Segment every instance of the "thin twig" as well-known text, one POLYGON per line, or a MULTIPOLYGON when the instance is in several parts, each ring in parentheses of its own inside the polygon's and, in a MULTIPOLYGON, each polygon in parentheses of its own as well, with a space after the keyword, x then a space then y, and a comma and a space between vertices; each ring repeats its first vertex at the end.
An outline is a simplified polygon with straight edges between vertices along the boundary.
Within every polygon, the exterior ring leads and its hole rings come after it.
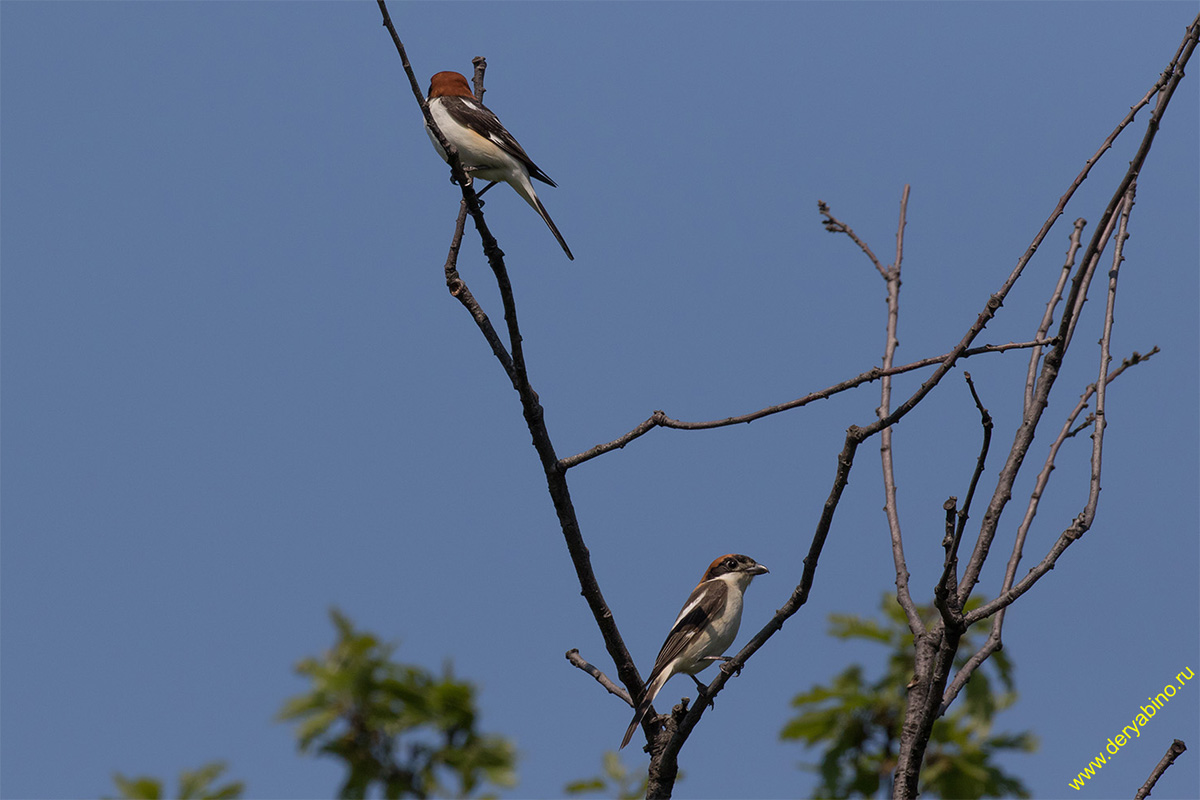
MULTIPOLYGON (((1065 261, 1055 288, 1047 304, 1045 313, 1034 338, 1039 339, 1045 338, 1052 323, 1054 310, 1062 296, 1063 290, 1073 270, 1077 251, 1081 244, 1082 231, 1087 223, 1082 217, 1075 220, 1065 261)), ((1031 353, 1026 382, 1025 392, 1024 413, 1028 414, 1032 405, 1038 366, 1042 351, 1041 347, 1035 347, 1031 353)))
POLYGON ((578 650, 574 648, 566 652, 565 657, 571 664, 589 674, 607 690, 621 699, 632 707, 636 705, 631 698, 628 691, 617 685, 601 671, 581 657, 578 650))
MULTIPOLYGON (((823 223, 827 231, 833 233, 842 233, 848 236, 860 248, 873 264, 882 277, 888 278, 887 272, 869 246, 862 240, 857 235, 849 226, 832 216, 826 203, 819 200, 818 205, 819 213, 827 218, 823 223)), ((908 186, 905 186, 905 199, 907 198, 908 186)))
POLYGON ((460 206, 455 232, 445 266, 446 284, 451 295, 460 301, 469 312, 507 374, 511 377, 514 373, 512 359, 488 317, 466 284, 457 271, 457 257, 464 231, 468 205, 463 201, 460 206))
POLYGON ((956 590, 957 572, 956 567, 957 559, 956 555, 957 543, 955 532, 955 524, 957 508, 957 496, 949 496, 942 506, 945 514, 944 526, 945 530, 942 544, 945 551, 943 575, 935 587, 935 603, 942 615, 944 623, 951 624, 956 617, 946 605, 945 601, 956 590))
MULTIPOLYGON (((613 450, 620 449, 657 427, 681 430, 704 430, 750 423, 762 418, 804 406, 817 400, 825 399, 863 384, 879 380, 887 375, 897 375, 940 364, 952 357, 953 351, 888 369, 875 367, 852 378, 792 400, 742 415, 707 421, 684 421, 675 419, 658 410, 636 427, 614 440, 594 446, 588 450, 561 460, 558 467, 567 470, 613 450)), ((964 359, 982 354, 1050 345, 1054 343, 1054 338, 1024 342, 1000 344, 988 344, 967 349, 957 357, 964 359)))
POLYGON ((962 608, 957 603, 957 583, 958 551, 978 483, 985 467, 994 425, 993 420, 981 400, 969 372, 964 372, 964 377, 981 418, 981 426, 983 430, 981 447, 962 508, 957 511, 957 520, 951 532, 942 574, 934 589, 934 601, 948 627, 962 625, 962 608))
MULTIPOLYGON (((911 631, 915 636, 924 632, 924 624, 909 591, 909 576, 903 546, 903 540, 898 511, 893 452, 893 429, 889 426, 880 432, 880 449, 885 498, 884 510, 888 525, 895 572, 895 582, 898 602, 905 614, 911 631)), ((885 346, 882 366, 885 371, 894 365, 895 352, 898 344, 899 293, 901 281, 904 236, 910 185, 905 184, 902 194, 896 238, 896 254, 894 263, 881 273, 886 282, 888 311, 886 323, 885 346)), ((892 382, 890 374, 881 379, 881 402, 875 414, 884 419, 890 412, 892 382)), ((849 227, 838 222, 842 231, 857 241, 849 227)), ((834 219, 823 202, 822 210, 830 221, 834 219)), ((859 242, 868 254, 874 257, 864 243, 859 242)))
POLYGON ((484 85, 484 78, 487 67, 486 58, 479 56, 472 58, 472 63, 474 67, 472 82, 475 99, 482 103, 484 95, 487 90, 484 85))
POLYGON ((977 459, 977 464, 971 479, 963 506, 959 511, 956 529, 956 538, 960 540, 964 531, 979 480, 984 469, 994 425, 992 417, 982 403, 972 379, 970 373, 964 371, 964 377, 967 384, 980 417, 983 436, 980 453, 977 459))
POLYGON ((1101 476, 1104 433, 1107 427, 1106 404, 1108 377, 1111 360, 1111 339, 1114 320, 1115 304, 1120 266, 1124 259, 1124 245, 1128 238, 1128 223, 1135 201, 1137 184, 1135 179, 1129 186, 1121 212, 1106 296, 1106 306, 1102 334, 1100 340, 1099 376, 1096 382, 1093 434, 1093 447, 1088 499, 1083 514, 1085 522, 1080 534, 1089 527, 1094 519, 1101 489, 1101 476))
POLYGON ((1185 743, 1181 740, 1175 739, 1153 770, 1145 783, 1135 794, 1134 800, 1143 800, 1150 795, 1153 788, 1157 781, 1174 762, 1177 757, 1187 750, 1185 743))

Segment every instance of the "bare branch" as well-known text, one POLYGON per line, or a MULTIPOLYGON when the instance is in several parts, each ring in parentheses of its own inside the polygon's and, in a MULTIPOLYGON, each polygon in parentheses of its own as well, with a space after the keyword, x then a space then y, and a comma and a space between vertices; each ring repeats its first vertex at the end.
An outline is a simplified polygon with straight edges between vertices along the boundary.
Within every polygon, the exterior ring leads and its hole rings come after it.
POLYGON ((628 692, 611 681, 604 673, 581 657, 578 650, 574 648, 566 652, 565 657, 571 664, 589 674, 607 690, 621 699, 632 707, 636 707, 628 692))
MULTIPOLYGON (((897 503, 892 440, 892 427, 881 430, 880 450, 885 497, 884 511, 888 524, 896 578, 897 601, 905 613, 910 629, 915 636, 924 632, 924 624, 909 591, 909 573, 907 569, 897 503)), ((893 366, 895 353, 898 343, 899 292, 901 284, 901 269, 907 206, 911 187, 906 184, 902 194, 896 242, 896 255, 894 263, 881 273, 886 281, 888 311, 886 323, 885 351, 882 366, 885 371, 893 366)), ((892 383, 890 374, 881 379, 881 401, 875 415, 881 419, 887 417, 890 411, 892 383)), ((828 216, 827 229, 834 220, 822 203, 823 212, 828 216)), ((836 222, 846 232, 858 242, 852 231, 841 223, 836 222)), ((872 256, 865 244, 859 243, 872 256)))
POLYGON ((487 90, 484 86, 484 78, 487 67, 486 59, 480 56, 476 56, 471 60, 474 68, 472 79, 473 89, 476 100, 482 102, 484 94, 487 90))
POLYGON ((1135 201, 1137 183, 1135 179, 1129 186, 1121 213, 1118 232, 1114 246, 1113 264, 1110 270, 1103 330, 1100 342, 1100 357, 1099 376, 1096 383, 1096 401, 1094 413, 1093 447, 1089 496, 1084 515, 1088 528, 1094 518, 1101 488, 1100 484, 1104 433, 1107 427, 1106 412, 1106 400, 1109 368, 1111 361, 1111 340, 1114 318, 1115 302, 1120 265, 1124 260, 1123 252, 1124 244, 1129 237, 1128 223, 1135 201))
MULTIPOLYGON (((977 486, 985 466, 994 424, 989 412, 984 407, 969 373, 964 371, 964 377, 981 418, 983 433, 981 447, 962 508, 957 513, 957 523, 949 532, 946 557, 942 575, 934 589, 935 606, 939 609, 947 626, 961 624, 962 608, 957 603, 957 555, 977 486)), ((953 503, 948 503, 946 509, 948 513, 953 512, 953 503)))
POLYGON ((1134 800, 1143 800, 1150 795, 1153 788, 1157 781, 1174 762, 1177 757, 1187 750, 1185 743, 1181 740, 1175 739, 1169 747, 1161 760, 1157 764, 1145 783, 1135 794, 1134 800))
MULTIPOLYGON (((940 364, 951 358, 953 351, 942 355, 926 358, 898 367, 886 369, 876 367, 855 377, 796 399, 738 416, 708 421, 682 421, 670 417, 660 410, 631 430, 614 440, 597 445, 587 451, 562 459, 558 466, 565 471, 613 450, 620 449, 657 427, 685 430, 704 430, 749 423, 765 417, 797 408, 882 378, 887 375, 897 375, 940 364)), ((983 354, 1051 345, 1055 343, 1055 338, 1024 342, 1001 344, 987 344, 965 350, 957 357, 966 358, 983 354)))
MULTIPOLYGON (((1133 105, 1128 113, 1117 125, 1085 165, 1062 196, 1027 250, 1019 260, 1015 272, 1019 273, 1033 256, 1075 192, 1087 178, 1091 169, 1112 145, 1116 139, 1133 120, 1138 112, 1158 94, 1169 87, 1171 94, 1183 75, 1183 68, 1196 44, 1196 21, 1194 21, 1171 62, 1145 96, 1133 105)), ((1166 104, 1160 94, 1160 101, 1156 113, 1160 115, 1166 104)), ((1153 127, 1157 130, 1157 121, 1153 121, 1153 127)), ((1142 160, 1146 154, 1140 153, 1142 160)), ((1118 195, 1124 194, 1122 188, 1118 195)))
POLYGON ((1065 438, 1073 438, 1083 431, 1091 427, 1094 421, 1094 414, 1089 414, 1084 421, 1074 428, 1071 429, 1065 438))
MULTIPOLYGON (((1052 323, 1054 310, 1061 298, 1063 290, 1074 267, 1076 254, 1080 246, 1082 231, 1087 222, 1082 218, 1077 218, 1074 224, 1065 261, 1056 286, 1046 306, 1046 310, 1034 339, 1044 339, 1052 323)), ((1027 375, 1025 392, 1024 413, 1028 414, 1032 406, 1037 370, 1042 351, 1041 347, 1035 347, 1032 351, 1027 375)))
POLYGON ((493 353, 511 379, 514 374, 512 359, 483 309, 475 299, 469 288, 459 275, 456 265, 459 250, 464 231, 467 212, 467 203, 462 201, 455 231, 445 266, 446 284, 451 295, 460 301, 469 312, 492 349, 493 353))
MULTIPOLYGON (((1046 405, 1082 307, 1087 285, 1098 261, 1102 247, 1114 226, 1116 208, 1144 162, 1168 99, 1182 78, 1182 61, 1163 89, 1138 152, 1102 218, 1102 224, 1093 237, 1083 257, 1084 267, 1077 272, 1068 295, 1056 342, 1043 364, 1031 407, 1017 431, 1005 465, 1001 471, 993 497, 984 516, 975 548, 964 572, 958 593, 958 605, 964 608, 977 579, 995 534, 1000 517, 1011 495, 1011 491, 1046 405)), ((1033 251, 1048 230, 1049 219, 1028 252, 1022 258, 1001 289, 989 299, 988 305, 960 345, 963 350, 994 314, 1020 275, 1033 251)), ((1180 49, 1189 57, 1200 31, 1200 16, 1189 31, 1188 45, 1180 49)), ((945 372, 940 368, 928 382, 931 387, 945 372)), ((921 395, 919 391, 909 402, 917 402, 921 395)), ((1072 187, 1064 197, 1074 192, 1072 187)))
POLYGON ((983 405, 969 372, 964 372, 964 377, 981 418, 981 426, 983 430, 983 437, 981 448, 964 503, 958 514, 956 530, 956 538, 960 540, 969 516, 969 512, 979 480, 983 471, 990 446, 991 436, 994 424, 989 412, 983 405))
MULTIPOLYGON (((1077 427, 1073 427, 1077 418, 1087 407, 1096 391, 1096 384, 1090 384, 1081 395, 1077 404, 1064 421, 1059 434, 1050 447, 1049 451, 1030 496, 1025 515, 1018 528, 1013 550, 1008 563, 1002 591, 1006 591, 1012 586, 1023 552, 1023 545, 1038 509, 1039 504, 1054 469, 1057 453, 1066 440, 1071 438, 1083 428, 1092 425, 1093 417, 1089 415, 1086 422, 1077 427)), ((1136 351, 1126 358, 1119 367, 1109 373, 1107 380, 1109 384, 1130 367, 1147 360, 1160 351, 1158 345, 1144 355, 1136 351)))
POLYGON ((943 505, 945 516, 945 532, 942 543, 946 553, 944 560, 944 571, 934 591, 934 603, 942 617, 944 626, 961 625, 961 613, 956 613, 946 602, 955 590, 957 577, 955 565, 957 562, 956 555, 955 522, 957 498, 951 495, 943 505))
POLYGON ((411 89, 424 117, 426 123, 434 133, 439 143, 448 154, 452 154, 452 169, 457 169, 460 174, 456 177, 465 178, 465 174, 461 169, 461 165, 457 163, 457 151, 449 142, 433 120, 425 97, 421 89, 407 56, 406 50, 395 28, 384 0, 377 0, 383 19, 383 24, 389 32, 400 57, 402 65, 409 80, 411 89))
MULTIPOLYGON (((887 271, 882 267, 881 263, 867 244, 858 237, 850 227, 833 217, 827 204, 823 201, 818 201, 819 213, 826 217, 823 224, 828 232, 835 233, 844 233, 861 248, 883 278, 888 279, 887 271)), ((908 188, 906 184, 904 197, 907 201, 908 188)))
MULTIPOLYGON (((1088 498, 1083 510, 1060 536, 1047 556, 1014 587, 1012 583, 1020 558, 1025 534, 1036 510, 1036 501, 1032 499, 1021 527, 1007 568, 1003 590, 998 597, 968 615, 968 624, 983 618, 1005 607, 1030 588, 1038 579, 1052 568, 1059 555, 1090 528, 1095 515, 1100 489, 1103 435, 1105 427, 1104 404, 1107 386, 1111 379, 1109 373, 1111 332, 1114 314, 1116 289, 1124 242, 1128 238, 1127 223, 1133 206, 1136 184, 1132 183, 1128 188, 1120 219, 1119 232, 1114 246, 1113 265, 1110 272, 1103 332, 1100 342, 1100 363, 1098 381, 1093 385, 1096 398, 1093 427, 1093 448, 1088 498)), ((1053 455, 1066 437, 1075 416, 1085 407, 1087 392, 1052 447, 1052 452, 1035 488, 1035 497, 1039 497, 1052 468, 1053 455)))

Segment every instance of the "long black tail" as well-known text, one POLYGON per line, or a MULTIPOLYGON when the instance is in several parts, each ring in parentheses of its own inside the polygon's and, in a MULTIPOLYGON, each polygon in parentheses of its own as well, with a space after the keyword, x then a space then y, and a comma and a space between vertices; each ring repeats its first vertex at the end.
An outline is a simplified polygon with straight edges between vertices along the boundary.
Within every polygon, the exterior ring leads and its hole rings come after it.
POLYGON ((637 728, 641 723, 651 707, 661 685, 655 686, 653 680, 647 687, 642 700, 638 705, 633 718, 621 742, 620 749, 622 749, 628 744, 637 728))
POLYGON ((542 204, 539 197, 538 199, 535 195, 534 199, 536 204, 535 208, 546 223, 553 234, 557 239, 569 260, 575 260, 567 244, 542 204))

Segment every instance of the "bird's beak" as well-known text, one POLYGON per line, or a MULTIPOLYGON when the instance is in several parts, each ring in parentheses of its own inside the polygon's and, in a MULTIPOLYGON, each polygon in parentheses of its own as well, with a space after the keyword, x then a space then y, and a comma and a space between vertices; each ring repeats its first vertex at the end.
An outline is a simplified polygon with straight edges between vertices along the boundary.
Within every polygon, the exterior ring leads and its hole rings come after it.
POLYGON ((769 573, 769 569, 763 565, 756 563, 754 567, 750 569, 752 575, 759 575, 769 573))

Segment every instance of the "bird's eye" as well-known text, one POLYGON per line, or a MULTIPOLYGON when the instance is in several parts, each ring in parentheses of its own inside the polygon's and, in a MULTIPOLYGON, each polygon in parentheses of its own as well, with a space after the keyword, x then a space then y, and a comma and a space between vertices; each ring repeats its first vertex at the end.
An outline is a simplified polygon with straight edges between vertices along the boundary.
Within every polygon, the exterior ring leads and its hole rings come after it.
POLYGON ((725 564, 726 567, 732 569, 737 566, 737 562, 732 558, 728 558, 730 559, 726 559, 725 564))

